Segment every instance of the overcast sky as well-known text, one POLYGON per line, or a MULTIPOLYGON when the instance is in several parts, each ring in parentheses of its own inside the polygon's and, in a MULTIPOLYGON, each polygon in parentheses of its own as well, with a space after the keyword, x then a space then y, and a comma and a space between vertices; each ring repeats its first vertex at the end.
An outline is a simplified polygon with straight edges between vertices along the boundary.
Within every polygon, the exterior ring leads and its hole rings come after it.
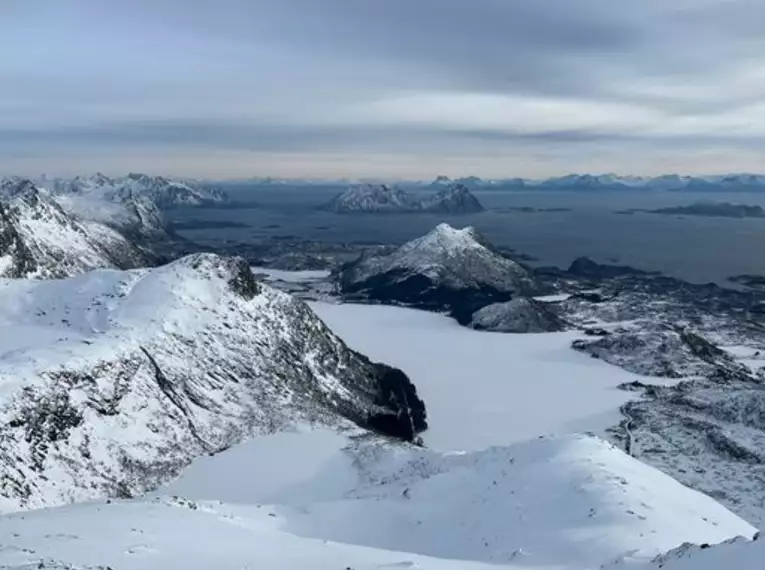
POLYGON ((675 171, 694 173, 765 171, 765 1, 753 0, 0 0, 0 173, 67 174, 100 170, 111 174, 132 170, 192 176, 371 176, 428 178, 437 174, 535 177, 578 172, 653 174, 675 171))

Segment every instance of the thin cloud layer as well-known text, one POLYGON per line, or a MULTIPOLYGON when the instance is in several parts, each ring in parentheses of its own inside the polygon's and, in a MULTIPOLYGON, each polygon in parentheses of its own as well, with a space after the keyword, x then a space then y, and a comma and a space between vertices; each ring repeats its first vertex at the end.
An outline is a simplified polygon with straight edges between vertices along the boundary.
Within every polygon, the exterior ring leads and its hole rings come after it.
POLYGON ((436 173, 541 176, 574 171, 618 171, 647 174, 670 170, 693 172, 759 170, 758 155, 765 143, 765 36, 760 30, 765 4, 757 0, 644 0, 636 3, 605 0, 299 0, 136 0, 118 3, 95 0, 12 0, 0 4, 0 51, 11 56, 0 60, 0 170, 32 173, 116 168, 149 169, 214 176, 267 174, 301 176, 430 176, 436 173))

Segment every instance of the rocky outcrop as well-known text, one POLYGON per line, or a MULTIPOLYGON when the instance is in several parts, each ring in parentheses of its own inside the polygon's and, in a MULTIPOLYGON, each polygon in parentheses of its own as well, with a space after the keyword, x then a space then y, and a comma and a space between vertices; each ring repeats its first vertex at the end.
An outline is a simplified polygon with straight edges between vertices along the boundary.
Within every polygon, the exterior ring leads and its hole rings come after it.
POLYGON ((337 276, 341 293, 350 299, 402 304, 428 310, 449 311, 463 323, 467 323, 475 311, 492 303, 509 301, 515 296, 532 292, 535 288, 534 280, 524 267, 494 251, 472 228, 458 230, 446 224, 440 224, 428 234, 405 244, 390 254, 379 256, 363 256, 358 260, 344 266, 337 276))
POLYGON ((528 298, 520 297, 507 302, 489 305, 479 310, 473 314, 470 323, 470 327, 480 330, 511 333, 532 333, 555 332, 565 330, 566 324, 544 303, 528 298))
POLYGON ((698 377, 715 377, 721 379, 746 379, 750 377, 746 369, 737 363, 726 353, 699 335, 687 329, 666 327, 622 329, 594 340, 582 339, 573 342, 572 348, 641 375, 671 378, 698 377))
POLYGON ((349 349, 303 302, 257 282, 244 260, 197 254, 156 269, 93 272, 70 280, 8 282, 0 292, 0 329, 15 332, 3 337, 0 376, 4 394, 0 404, 0 511, 39 507, 103 497, 128 497, 147 491, 172 478, 196 456, 218 452, 251 435, 274 432, 301 421, 339 427, 352 423, 410 441, 427 426, 424 404, 404 372, 376 363, 349 349))

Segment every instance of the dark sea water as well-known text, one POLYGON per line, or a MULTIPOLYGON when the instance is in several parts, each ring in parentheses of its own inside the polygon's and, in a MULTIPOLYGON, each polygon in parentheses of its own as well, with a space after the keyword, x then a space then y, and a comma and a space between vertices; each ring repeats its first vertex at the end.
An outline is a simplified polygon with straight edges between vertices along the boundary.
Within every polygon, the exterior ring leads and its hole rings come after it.
POLYGON ((204 229, 183 231, 184 235, 196 241, 213 244, 227 240, 257 242, 276 237, 291 237, 330 242, 400 243, 423 234, 443 220, 459 227, 473 225, 492 242, 538 258, 537 264, 566 266, 578 256, 588 256, 600 262, 625 264, 648 270, 654 270, 695 282, 725 282, 727 277, 744 273, 765 274, 765 219, 738 219, 635 213, 627 216, 616 212, 631 209, 651 209, 690 204, 700 201, 727 201, 765 207, 765 195, 753 193, 698 194, 662 192, 476 191, 476 195, 489 210, 479 214, 455 217, 421 214, 348 216, 317 211, 317 207, 343 189, 335 186, 301 187, 282 186, 244 187, 229 188, 232 199, 258 204, 234 209, 192 209, 173 212, 172 218, 185 221, 236 222, 250 227, 204 229), (523 212, 507 208, 563 208, 567 211, 523 212))

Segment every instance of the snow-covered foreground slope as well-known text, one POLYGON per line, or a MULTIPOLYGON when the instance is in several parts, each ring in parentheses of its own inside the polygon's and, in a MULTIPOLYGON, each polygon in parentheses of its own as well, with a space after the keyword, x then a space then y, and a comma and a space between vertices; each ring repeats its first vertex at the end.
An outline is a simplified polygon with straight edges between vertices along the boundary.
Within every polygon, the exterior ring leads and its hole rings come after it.
POLYGON ((396 365, 407 372, 428 404, 431 429, 424 434, 425 442, 433 448, 474 450, 526 440, 541 434, 592 430, 600 432, 619 423, 621 419, 619 409, 632 395, 616 388, 620 383, 646 379, 572 350, 569 345, 581 333, 571 332, 514 335, 476 331, 461 326, 446 316, 407 308, 349 304, 316 303, 310 303, 315 312, 349 345, 376 359, 396 365))
POLYGON ((277 431, 299 419, 334 424, 352 421, 365 425, 390 417, 421 429, 425 418, 409 416, 409 409, 421 405, 406 377, 398 371, 374 363, 352 351, 321 322, 303 302, 256 282, 244 260, 199 253, 159 268, 129 271, 100 270, 65 281, 0 280, 0 512, 104 497, 133 496, 171 478, 194 457, 220 451, 250 435, 277 431))
POLYGON ((616 560, 646 561, 687 541, 715 543, 740 535, 751 537, 755 530, 712 500, 686 488, 661 473, 629 457, 602 440, 581 436, 545 439, 473 453, 443 453, 387 443, 375 437, 360 435, 345 437, 324 430, 259 437, 214 457, 202 458, 164 492, 185 494, 185 500, 158 497, 132 503, 93 504, 0 517, 0 567, 35 563, 43 558, 79 568, 100 565, 126 569, 291 568, 371 569, 376 568, 484 568, 486 563, 525 568, 591 569, 616 560))

